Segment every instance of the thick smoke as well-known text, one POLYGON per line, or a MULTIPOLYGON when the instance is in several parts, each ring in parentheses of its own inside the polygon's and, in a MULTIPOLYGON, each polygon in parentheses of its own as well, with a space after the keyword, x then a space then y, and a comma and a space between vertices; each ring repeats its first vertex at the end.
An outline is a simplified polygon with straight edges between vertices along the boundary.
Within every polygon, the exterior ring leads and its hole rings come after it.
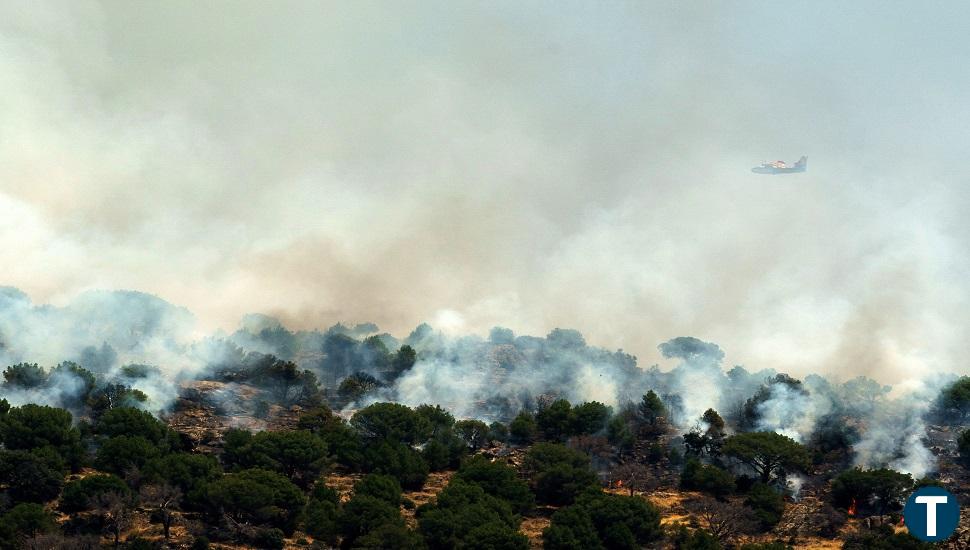
POLYGON ((669 392, 679 397, 679 403, 673 407, 674 419, 680 427, 687 427, 696 422, 706 409, 720 406, 724 384, 724 375, 721 369, 721 362, 725 354, 716 344, 705 342, 692 337, 678 337, 658 346, 664 358, 676 358, 682 361, 670 374, 669 392))
MULTIPOLYGON (((26 381, 7 380, 0 388, 0 395, 15 405, 33 401, 76 409, 78 396, 92 388, 131 388, 146 393, 148 400, 136 404, 154 412, 166 411, 179 394, 201 380, 218 381, 206 396, 229 416, 253 415, 256 402, 280 392, 254 375, 291 362, 313 376, 301 378, 314 386, 319 379, 330 398, 342 401, 348 412, 374 401, 391 400, 414 406, 427 403, 444 405, 458 417, 508 421, 521 410, 534 410, 560 397, 575 403, 598 400, 617 411, 638 401, 649 390, 657 391, 673 414, 673 424, 683 432, 697 425, 704 411, 712 407, 743 429, 775 431, 807 444, 848 421, 853 425, 853 463, 866 468, 889 467, 920 477, 935 470, 935 459, 925 444, 927 421, 937 394, 953 377, 933 376, 893 388, 862 376, 842 383, 811 374, 802 381, 769 369, 751 373, 738 365, 725 373, 721 364, 726 353, 716 344, 691 337, 677 337, 658 345, 663 357, 680 361, 670 370, 640 367, 635 356, 590 345, 579 331, 555 328, 544 337, 517 335, 510 329, 495 327, 487 337, 449 335, 422 323, 403 339, 380 331, 376 324, 335 325, 324 331, 291 331, 274 317, 248 314, 234 333, 201 337, 193 331, 193 315, 155 296, 129 291, 84 293, 64 307, 33 304, 25 293, 8 287, 0 292, 0 360, 3 364, 36 363, 48 368, 46 384, 29 383, 35 371, 25 370, 26 381), (350 376, 362 376, 374 383, 349 399, 337 391, 350 376), (403 367, 394 366, 395 355, 404 345, 414 348, 417 359, 403 367), (95 380, 82 377, 74 363, 90 371, 95 380)), ((283 389, 279 404, 289 407, 300 388, 283 389)))
POLYGON ((0 3, 0 260, 5 283, 24 289, 36 300, 66 307, 74 295, 93 288, 136 288, 191 306, 203 329, 233 331, 242 314, 260 310, 300 330, 368 319, 399 335, 426 319, 448 334, 484 333, 497 323, 540 336, 556 326, 575 326, 592 341, 623 347, 647 365, 664 362, 656 344, 675 335, 698 334, 725 347, 727 364, 745 363, 792 374, 865 375, 896 384, 918 372, 963 369, 970 350, 968 271, 970 189, 964 177, 970 115, 967 68, 966 5, 806 3, 779 10, 775 3, 651 2, 579 3, 299 2, 226 7, 218 3, 93 1, 31 2, 13 0, 0 3), (756 176, 747 170, 758 161, 811 156, 809 172, 791 177, 756 176))
MULTIPOLYGON (((193 344, 194 317, 189 311, 147 294, 130 291, 92 291, 81 294, 64 307, 33 304, 27 295, 16 289, 7 287, 0 289, 0 364, 35 363, 49 368, 66 361, 79 364, 103 379, 123 383, 146 394, 150 399, 148 406, 160 410, 165 408, 177 397, 177 381, 190 379, 213 360, 203 343, 193 344), (132 366, 148 368, 124 369, 132 366)), ((15 404, 30 402, 66 405, 83 388, 83 381, 67 371, 54 372, 46 386, 17 391, 4 391, 4 397, 15 404)))
POLYGON ((887 467, 913 475, 918 478, 936 470, 936 459, 925 443, 927 432, 927 417, 942 388, 952 380, 946 376, 934 380, 916 381, 901 385, 895 399, 880 401, 871 411, 867 428, 861 440, 854 445, 856 465, 864 468, 887 467))

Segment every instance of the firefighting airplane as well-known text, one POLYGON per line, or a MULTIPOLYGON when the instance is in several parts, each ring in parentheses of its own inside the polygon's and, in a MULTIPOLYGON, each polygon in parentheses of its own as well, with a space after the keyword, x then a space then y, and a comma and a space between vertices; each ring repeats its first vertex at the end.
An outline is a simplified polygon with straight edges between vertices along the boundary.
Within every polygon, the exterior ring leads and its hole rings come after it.
POLYGON ((753 173, 764 174, 780 174, 805 172, 807 168, 807 156, 802 156, 797 162, 791 165, 787 164, 783 161, 765 162, 758 166, 751 169, 753 173))

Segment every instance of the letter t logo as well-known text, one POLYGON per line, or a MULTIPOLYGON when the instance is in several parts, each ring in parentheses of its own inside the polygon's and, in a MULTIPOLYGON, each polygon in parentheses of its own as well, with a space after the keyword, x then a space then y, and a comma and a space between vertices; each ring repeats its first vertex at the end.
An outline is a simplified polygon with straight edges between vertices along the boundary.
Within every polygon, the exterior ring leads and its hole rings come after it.
POLYGON ((927 521, 926 532, 927 537, 935 537, 937 534, 937 505, 947 503, 947 496, 934 496, 922 495, 915 498, 915 502, 919 504, 923 504, 927 505, 926 514, 927 521))

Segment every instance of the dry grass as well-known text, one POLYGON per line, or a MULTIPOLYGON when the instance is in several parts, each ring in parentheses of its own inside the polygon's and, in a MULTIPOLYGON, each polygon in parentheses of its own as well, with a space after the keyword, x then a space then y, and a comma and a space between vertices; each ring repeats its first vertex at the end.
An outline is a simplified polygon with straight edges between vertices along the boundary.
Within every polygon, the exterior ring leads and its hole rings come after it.
POLYGON ((551 521, 550 517, 544 516, 524 517, 520 529, 520 531, 528 537, 530 543, 530 547, 537 549, 542 548, 542 532, 550 525, 551 521))
POLYGON ((433 501, 436 497, 445 487, 454 473, 453 471, 446 471, 442 472, 434 472, 430 473, 422 489, 417 491, 405 491, 403 496, 411 500, 415 505, 413 509, 409 509, 402 507, 401 511, 403 516, 409 527, 416 528, 417 524, 415 517, 415 512, 418 507, 429 502, 433 501))

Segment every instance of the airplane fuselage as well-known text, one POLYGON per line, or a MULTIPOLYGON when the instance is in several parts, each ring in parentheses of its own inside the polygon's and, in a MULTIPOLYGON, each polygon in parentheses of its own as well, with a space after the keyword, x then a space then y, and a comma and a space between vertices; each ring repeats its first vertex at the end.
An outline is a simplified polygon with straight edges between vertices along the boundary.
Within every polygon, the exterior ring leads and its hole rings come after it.
POLYGON ((754 173, 761 174, 768 174, 772 175, 779 174, 798 173, 805 172, 807 168, 807 156, 802 156, 798 161, 793 164, 788 164, 782 161, 766 162, 750 170, 754 173))
POLYGON ((777 174, 798 173, 805 172, 805 168, 798 168, 794 167, 788 168, 780 168, 768 166, 759 166, 751 169, 752 173, 765 174, 777 174))

